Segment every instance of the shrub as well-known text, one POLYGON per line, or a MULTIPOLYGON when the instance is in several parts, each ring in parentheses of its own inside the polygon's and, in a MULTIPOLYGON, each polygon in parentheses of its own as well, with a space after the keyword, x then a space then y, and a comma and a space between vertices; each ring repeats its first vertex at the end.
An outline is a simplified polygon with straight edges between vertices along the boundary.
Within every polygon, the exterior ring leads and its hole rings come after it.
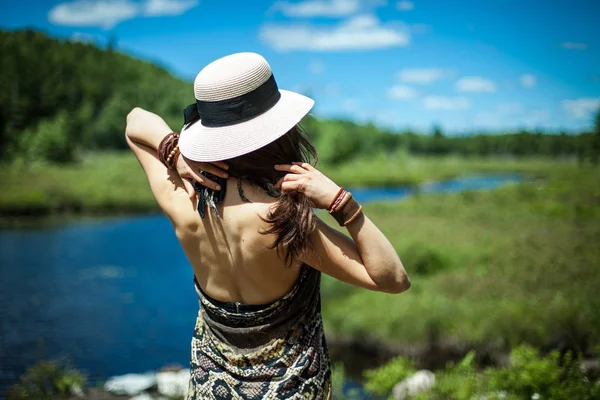
MULTIPOLYGON (((502 399, 508 400, 513 399, 567 400, 571 399, 588 400, 600 398, 600 381, 585 374, 580 367, 579 357, 568 352, 561 357, 560 352, 554 351, 542 357, 537 350, 524 344, 511 352, 511 362, 507 367, 489 368, 483 371, 477 371, 475 363, 475 353, 471 352, 457 364, 450 364, 443 370, 436 372, 436 383, 432 389, 417 396, 416 399, 425 400, 464 400, 479 399, 483 400, 502 399)), ((396 383, 413 373, 412 363, 407 358, 399 357, 387 364, 366 374, 366 387, 372 394, 385 396, 389 394, 396 383)))
POLYGON ((400 253, 404 264, 410 266, 411 273, 422 275, 430 275, 438 272, 445 268, 448 264, 448 261, 437 249, 429 247, 424 243, 420 243, 418 244, 413 244, 400 253))
POLYGON ((55 361, 41 361, 28 369, 15 385, 7 390, 7 400, 40 400, 64 398, 83 388, 86 382, 86 377, 76 370, 69 367, 63 363, 55 361))
POLYGON ((401 357, 396 357, 386 364, 375 369, 366 371, 365 374, 366 381, 365 388, 368 392, 378 396, 383 396, 391 392, 395 384, 416 372, 413 362, 407 358, 401 357))

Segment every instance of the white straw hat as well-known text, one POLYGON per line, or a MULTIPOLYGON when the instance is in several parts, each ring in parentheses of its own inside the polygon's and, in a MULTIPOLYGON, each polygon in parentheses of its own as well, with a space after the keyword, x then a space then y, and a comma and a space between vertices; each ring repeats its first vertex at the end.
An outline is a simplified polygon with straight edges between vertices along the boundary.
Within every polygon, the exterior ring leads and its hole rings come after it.
POLYGON ((294 92, 278 89, 269 65, 263 57, 255 53, 237 53, 219 59, 211 63, 199 72, 194 83, 196 103, 185 109, 185 123, 179 139, 179 148, 182 155, 194 161, 208 162, 225 160, 249 153, 262 147, 282 136, 297 124, 310 111, 314 104, 312 99, 294 92))

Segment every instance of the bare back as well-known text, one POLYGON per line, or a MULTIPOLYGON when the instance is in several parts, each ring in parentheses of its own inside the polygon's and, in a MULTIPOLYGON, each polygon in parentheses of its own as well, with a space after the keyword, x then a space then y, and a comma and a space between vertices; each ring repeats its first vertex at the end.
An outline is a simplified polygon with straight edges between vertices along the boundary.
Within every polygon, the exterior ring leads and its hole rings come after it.
POLYGON ((201 218, 198 212, 191 207, 186 220, 196 229, 182 229, 176 226, 177 236, 192 266, 195 275, 203 291, 216 300, 246 304, 267 304, 283 296, 292 288, 298 277, 300 271, 297 265, 287 267, 276 250, 269 247, 276 238, 272 235, 266 235, 259 233, 270 227, 263 219, 275 203, 275 199, 269 196, 259 188, 246 182, 242 184, 244 196, 252 202, 246 202, 241 199, 237 189, 237 179, 229 178, 227 184, 227 190, 224 202, 218 205, 219 219, 208 209, 205 218, 201 218))

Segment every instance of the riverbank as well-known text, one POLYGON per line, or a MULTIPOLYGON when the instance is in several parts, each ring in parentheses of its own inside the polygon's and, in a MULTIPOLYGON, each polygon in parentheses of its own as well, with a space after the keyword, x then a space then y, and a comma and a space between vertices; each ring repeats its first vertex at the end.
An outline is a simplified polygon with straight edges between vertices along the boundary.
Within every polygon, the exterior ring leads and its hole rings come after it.
MULTIPOLYGON (((26 217, 84 215, 118 215, 157 212, 158 208, 152 196, 146 179, 137 161, 130 152, 114 153, 98 153, 85 154, 78 164, 68 165, 21 164, 3 165, 0 169, 0 218, 5 222, 15 217, 26 217)), ((557 169, 575 167, 572 162, 562 162, 543 159, 519 159, 442 157, 383 156, 367 160, 356 160, 340 166, 319 166, 324 172, 341 185, 350 187, 369 186, 395 186, 414 185, 428 181, 445 179, 471 173, 506 172, 522 172, 533 176, 551 174, 557 169)))

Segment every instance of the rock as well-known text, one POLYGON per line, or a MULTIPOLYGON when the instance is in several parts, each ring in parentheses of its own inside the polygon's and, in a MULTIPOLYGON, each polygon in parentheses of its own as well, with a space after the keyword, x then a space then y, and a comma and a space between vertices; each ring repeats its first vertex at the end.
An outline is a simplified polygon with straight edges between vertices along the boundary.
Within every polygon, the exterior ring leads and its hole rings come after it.
POLYGON ((415 396, 418 394, 426 391, 435 385, 435 376, 433 372, 426 370, 421 370, 395 385, 392 391, 393 400, 404 400, 415 396))
POLYGON ((184 368, 182 365, 178 364, 168 364, 159 369, 159 372, 178 372, 184 368))
MULTIPOLYGON (((497 391, 489 394, 485 394, 478 397, 477 400, 488 400, 507 399, 508 397, 508 392, 504 391, 497 391)), ((534 397, 537 393, 533 395, 534 397)))
POLYGON ((70 388, 71 393, 76 396, 80 398, 85 398, 85 393, 82 387, 78 385, 72 385, 70 388))
POLYGON ((182 369, 177 372, 160 372, 156 374, 156 379, 159 393, 168 397, 185 397, 188 391, 188 387, 190 376, 190 369, 182 369))
POLYGON ((129 399, 130 400, 156 400, 150 394, 146 393, 142 393, 138 395, 129 399))
POLYGON ((131 395, 131 396, 136 395, 156 385, 156 375, 153 373, 149 373, 145 374, 127 374, 125 375, 112 377, 105 382, 104 389, 107 391, 118 394, 131 395))

